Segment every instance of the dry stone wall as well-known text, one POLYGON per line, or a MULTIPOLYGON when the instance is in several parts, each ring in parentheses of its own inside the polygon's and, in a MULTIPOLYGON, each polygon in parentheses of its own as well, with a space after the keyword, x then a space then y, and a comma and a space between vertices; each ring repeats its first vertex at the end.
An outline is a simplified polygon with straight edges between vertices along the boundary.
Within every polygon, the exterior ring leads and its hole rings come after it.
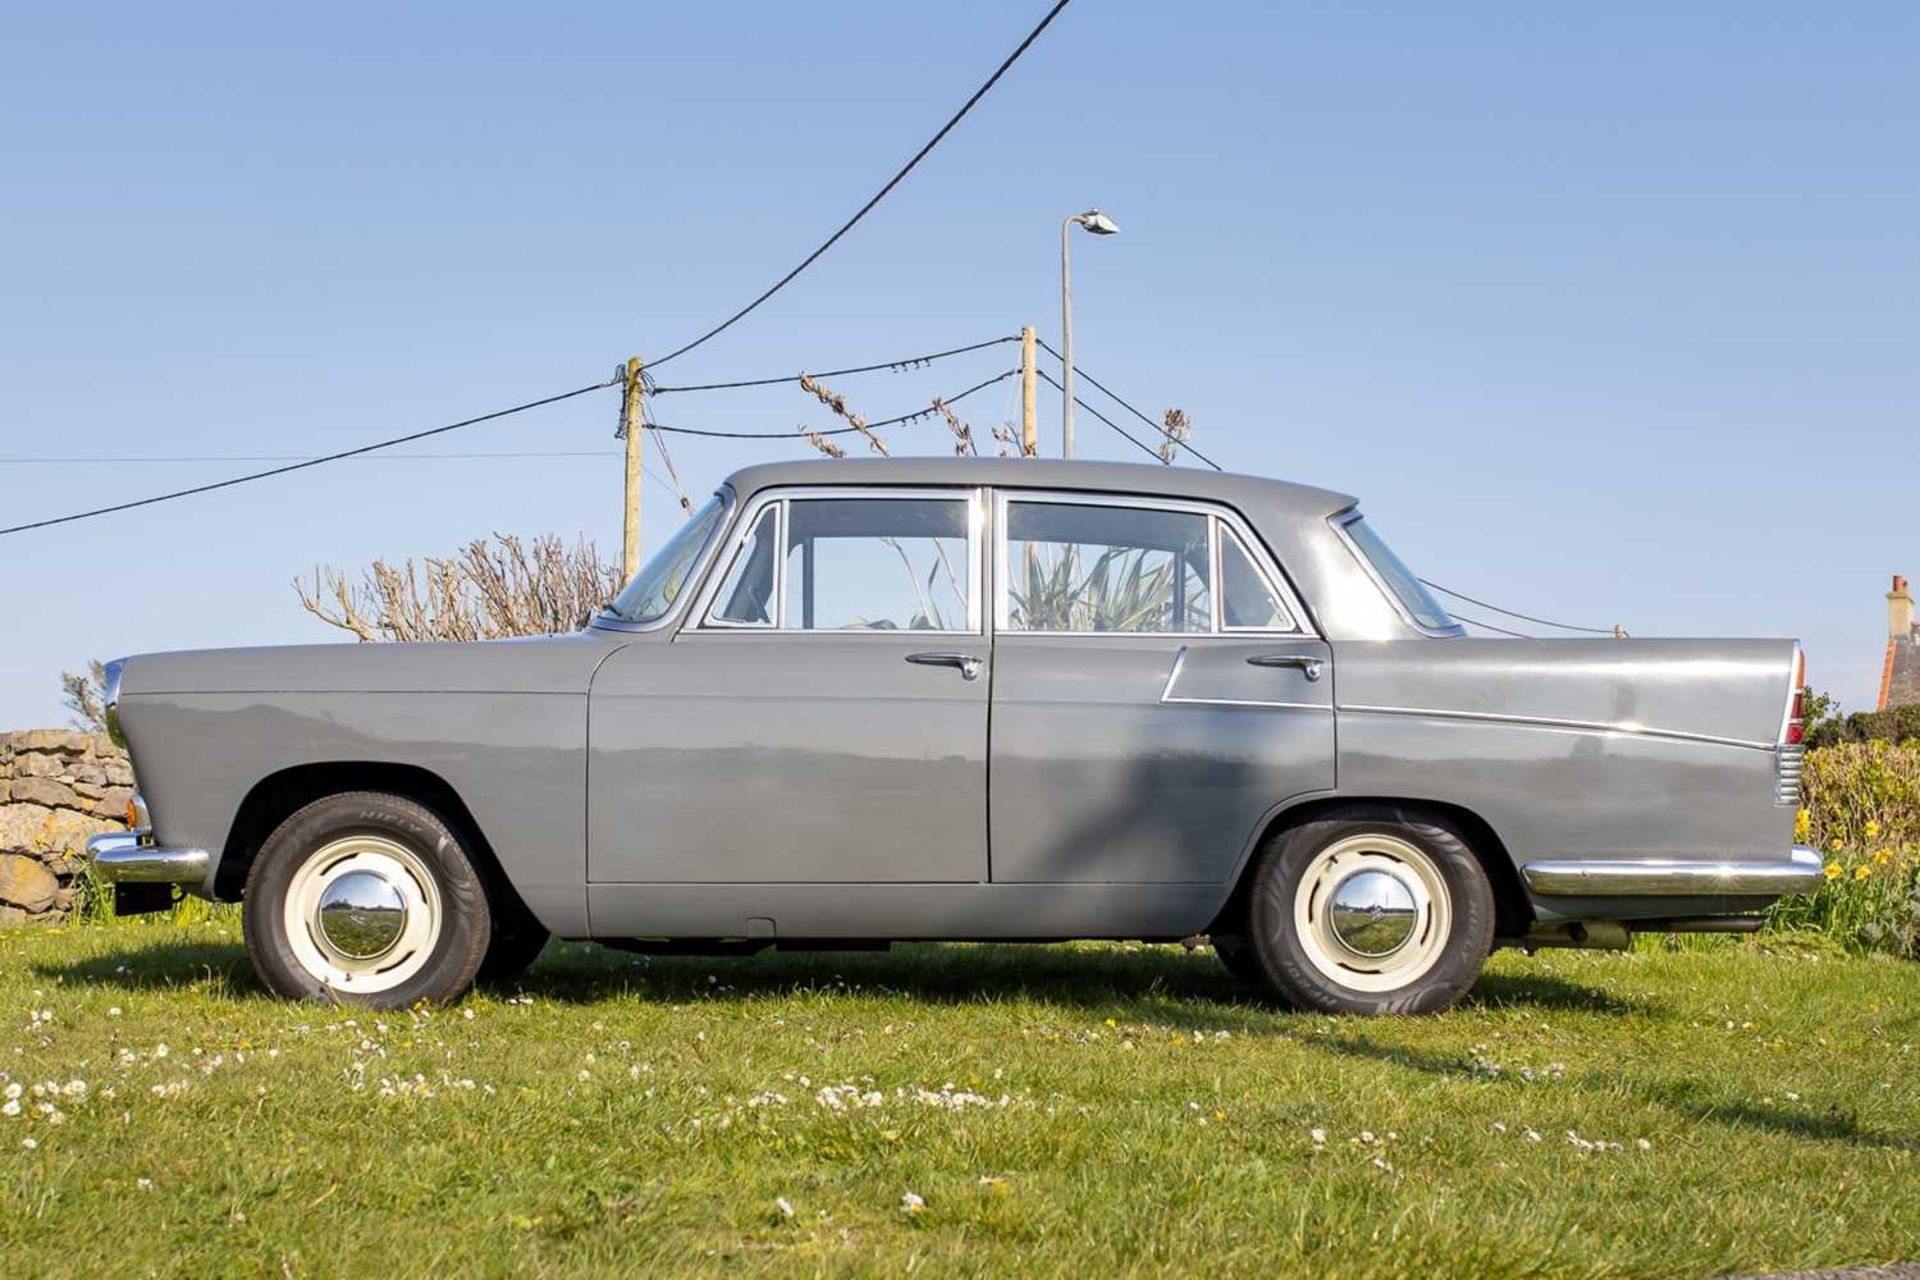
POLYGON ((23 730, 0 735, 0 927, 64 918, 74 906, 76 877, 82 869, 85 839, 94 834, 125 829, 124 817, 134 778, 126 755, 103 735, 63 730, 23 730))

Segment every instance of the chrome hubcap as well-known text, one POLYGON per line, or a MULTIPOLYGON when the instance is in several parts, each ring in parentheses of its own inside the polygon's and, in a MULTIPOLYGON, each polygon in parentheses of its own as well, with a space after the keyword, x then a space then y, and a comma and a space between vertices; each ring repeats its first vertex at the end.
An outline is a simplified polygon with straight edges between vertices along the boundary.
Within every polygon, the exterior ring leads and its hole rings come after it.
POLYGON ((1406 882, 1390 871, 1375 869, 1357 871, 1340 881, 1332 892, 1328 909, 1330 929, 1338 940, 1358 955, 1373 958, 1388 956, 1403 947, 1412 936, 1417 920, 1416 898, 1406 882))
POLYGON ((1444 953, 1452 927, 1451 894, 1437 865, 1420 847, 1397 835, 1382 831, 1347 836, 1320 850, 1307 865, 1294 895, 1293 932, 1308 960, 1323 976, 1348 989, 1377 994, 1401 990, 1428 972, 1444 953))
POLYGON ((355 870, 330 880, 322 891, 316 913, 315 927, 323 940, 336 951, 353 960, 373 960, 393 949, 404 933, 408 915, 406 900, 398 887, 376 870, 355 870))
POLYGON ((444 908, 437 880, 420 855, 406 845, 386 837, 368 834, 343 837, 318 848, 295 872, 287 889, 282 918, 287 941, 300 966, 328 987, 344 993, 371 994, 396 988, 420 972, 431 958, 443 927, 444 908))

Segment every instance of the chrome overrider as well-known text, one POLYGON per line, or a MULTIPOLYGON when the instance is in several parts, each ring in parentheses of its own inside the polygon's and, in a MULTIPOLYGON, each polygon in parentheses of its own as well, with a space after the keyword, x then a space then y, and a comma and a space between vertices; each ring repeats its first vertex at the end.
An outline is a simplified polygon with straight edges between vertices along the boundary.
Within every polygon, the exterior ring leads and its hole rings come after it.
MULTIPOLYGON (((91 836, 86 843, 86 854, 102 878, 112 882, 197 884, 205 881, 213 860, 209 852, 199 849, 163 849, 155 846, 148 806, 137 791, 129 804, 132 830, 91 836)), ((127 744, 119 723, 118 705, 124 658, 104 664, 104 723, 110 739, 124 750, 127 744)))
POLYGON ((131 805, 135 819, 133 830, 91 836, 86 843, 86 854, 101 877, 111 882, 200 884, 204 882, 212 866, 212 855, 203 849, 164 849, 155 845, 144 799, 136 793, 131 805))
POLYGON ((1527 885, 1535 893, 1545 895, 1624 896, 1712 895, 1729 896, 1773 896, 1814 891, 1823 880, 1822 856, 1811 847, 1796 844, 1785 861, 1688 862, 1654 859, 1536 861, 1521 868, 1527 885))

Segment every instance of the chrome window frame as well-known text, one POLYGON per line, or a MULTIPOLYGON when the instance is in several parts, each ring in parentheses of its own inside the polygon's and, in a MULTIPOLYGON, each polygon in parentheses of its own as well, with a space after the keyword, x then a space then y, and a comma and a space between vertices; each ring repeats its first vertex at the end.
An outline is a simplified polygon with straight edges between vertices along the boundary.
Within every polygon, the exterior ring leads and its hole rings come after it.
POLYGON ((1357 505, 1329 517, 1328 521, 1339 540, 1400 618, 1421 635, 1433 638, 1459 638, 1467 635, 1464 625, 1457 620, 1449 628, 1435 628, 1420 622, 1378 571, 1370 558, 1356 545, 1347 528, 1365 517, 1357 505))
POLYGON ((730 484, 722 484, 713 495, 722 501, 722 514, 714 532, 708 536, 689 569, 688 582, 695 590, 682 590, 667 611, 658 618, 647 622, 633 622, 613 613, 610 606, 605 606, 587 621, 588 629, 626 633, 648 633, 675 627, 690 609, 690 601, 700 594, 708 583, 710 566, 726 541, 738 503, 737 495, 730 484))
POLYGON ((1216 635, 1250 634, 1254 635, 1295 634, 1301 630, 1298 620, 1286 597, 1262 561, 1239 533, 1216 513, 1213 517, 1212 542, 1216 635), (1289 628, 1279 629, 1268 627, 1238 626, 1227 623, 1224 569, 1224 535, 1233 539, 1255 574, 1293 625, 1289 628))
POLYGON ((1211 502, 1090 491, 1002 488, 994 490, 994 624, 997 635, 1169 639, 1187 640, 1224 637, 1261 636, 1318 639, 1296 594, 1244 519, 1233 509, 1211 502), (1197 631, 1136 631, 1034 630, 1010 626, 1009 590, 1012 582, 1009 558, 1009 506, 1019 502, 1117 507, 1196 515, 1206 518, 1209 544, 1210 604, 1209 629, 1197 631), (1287 629, 1223 627, 1219 530, 1224 527, 1235 535, 1256 571, 1274 591, 1294 625, 1287 629))
POLYGON ((777 629, 781 608, 780 596, 783 556, 778 549, 784 545, 786 529, 786 505, 781 500, 757 505, 750 519, 742 524, 727 562, 712 584, 712 598, 701 617, 699 627, 728 630, 768 631, 777 629), (734 568, 741 564, 749 543, 770 508, 773 516, 773 544, 776 549, 772 558, 773 581, 769 596, 771 618, 765 622, 742 621, 718 616, 719 594, 731 579, 734 568))
POLYGON ((682 631, 707 635, 739 634, 856 637, 980 636, 984 634, 985 550, 985 490, 978 486, 850 486, 788 486, 756 493, 727 539, 724 566, 717 559, 700 592, 691 616, 698 620, 682 631), (967 629, 837 629, 786 625, 788 504, 795 501, 850 500, 932 500, 965 503, 967 544, 967 629), (778 504, 773 593, 774 620, 771 624, 730 622, 716 617, 717 597, 766 507, 778 504))

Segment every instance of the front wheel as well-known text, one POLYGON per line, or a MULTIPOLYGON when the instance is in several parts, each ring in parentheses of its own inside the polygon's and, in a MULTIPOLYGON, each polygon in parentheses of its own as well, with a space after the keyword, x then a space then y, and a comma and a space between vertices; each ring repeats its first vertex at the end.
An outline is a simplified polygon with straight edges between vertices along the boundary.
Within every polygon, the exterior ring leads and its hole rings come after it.
POLYGON ((491 920, 483 883, 460 837, 430 809, 404 797, 378 792, 350 792, 315 801, 286 819, 266 841, 249 872, 243 893, 245 937, 250 958, 263 983, 280 995, 389 1009, 456 999, 469 988, 489 948, 491 920))
POLYGON ((1368 805, 1337 811, 1278 833, 1261 852, 1252 874, 1247 935, 1265 976, 1286 1000, 1300 1007, 1339 1013, 1430 1013, 1447 1009, 1473 985, 1491 948, 1495 918, 1495 897, 1485 872, 1457 828, 1424 812, 1394 806, 1368 805))

